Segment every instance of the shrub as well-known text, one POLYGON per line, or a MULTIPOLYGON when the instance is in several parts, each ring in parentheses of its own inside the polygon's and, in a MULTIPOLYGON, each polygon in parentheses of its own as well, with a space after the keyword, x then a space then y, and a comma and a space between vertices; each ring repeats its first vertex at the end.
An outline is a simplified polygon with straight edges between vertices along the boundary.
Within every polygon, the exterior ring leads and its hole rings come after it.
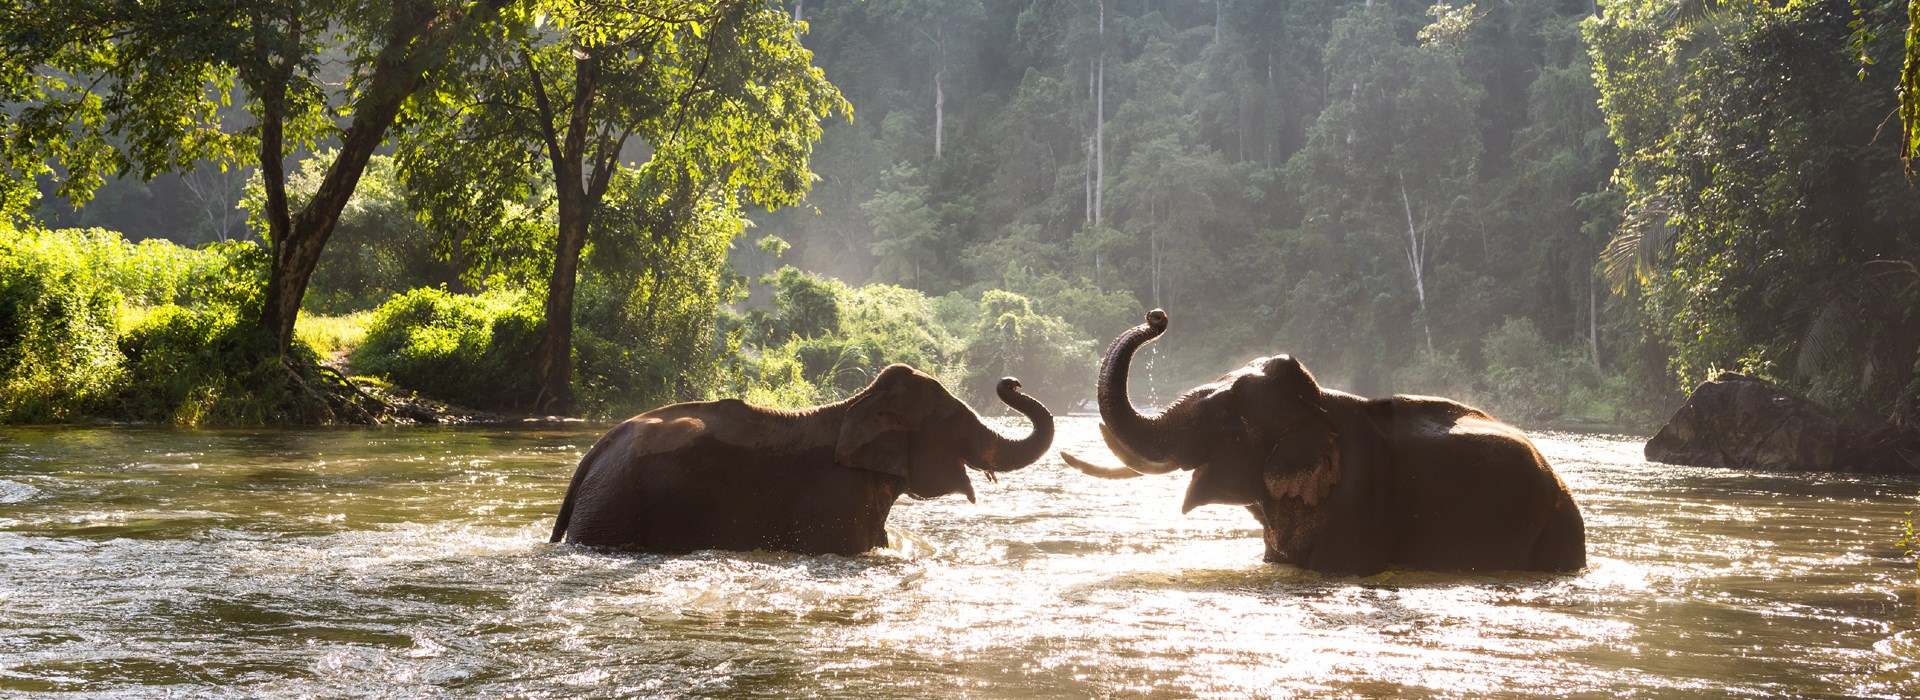
POLYGON ((94 408, 122 377, 121 358, 115 340, 120 295, 87 259, 86 249, 74 244, 89 244, 96 240, 89 236, 64 237, 30 232, 12 232, 0 242, 0 419, 10 422, 58 422, 71 420, 94 408))
POLYGON ((1113 338, 1141 321, 1141 305, 1127 292, 1105 292, 1084 277, 1069 279, 1056 274, 1033 276, 1017 268, 1005 277, 1005 289, 1027 296, 1034 306, 1046 314, 1067 321, 1081 334, 1093 338, 1113 338))
POLYGON ((1639 429, 1651 432, 1651 428, 1659 424, 1635 394, 1633 385, 1627 376, 1616 373, 1602 374, 1587 364, 1588 371, 1578 376, 1568 389, 1565 413, 1562 417, 1569 420, 1625 429, 1639 429))
POLYGON ((1096 363, 1092 340, 1083 336, 1064 320, 1034 312, 1028 298, 1009 292, 993 289, 982 294, 980 321, 964 351, 968 367, 962 395, 978 410, 993 413, 1004 409, 993 393, 994 385, 1002 375, 1020 378, 1026 391, 1058 413, 1068 412, 1091 397, 1096 363))
MULTIPOLYGON (((906 363, 935 376, 957 374, 954 361, 964 343, 950 331, 947 300, 931 300, 918 291, 884 283, 849 289, 841 282, 786 267, 763 279, 773 288, 774 312, 755 310, 727 318, 722 325, 734 331, 746 350, 734 350, 743 357, 725 386, 751 375, 765 381, 790 381, 785 363, 791 362, 802 385, 794 392, 772 392, 788 401, 804 394, 819 402, 844 397, 864 387, 878 369, 893 363, 906 363)), ((969 321, 977 315, 977 305, 960 300, 969 321)))
POLYGON ((0 420, 11 422, 58 422, 106 412, 134 418, 151 418, 150 406, 129 396, 139 393, 148 382, 165 380, 172 370, 149 373, 127 361, 120 333, 147 324, 156 310, 173 308, 218 309, 234 317, 253 300, 264 255, 252 244, 228 244, 189 249, 159 239, 130 244, 117 233, 97 229, 48 231, 4 229, 0 238, 0 394, 0 420))
POLYGON ((265 251, 251 243, 223 243, 188 249, 158 239, 131 244, 116 233, 98 230, 8 230, 0 238, 0 422, 55 422, 97 416, 185 425, 363 421, 371 419, 339 376, 322 370, 303 345, 284 358, 254 323, 267 262, 265 251))
POLYGON ((791 336, 806 338, 837 332, 840 328, 841 301, 848 294, 845 285, 837 280, 819 277, 788 266, 782 268, 766 280, 774 287, 775 322, 769 327, 767 340, 774 343, 782 342, 791 336))
POLYGON ((877 369, 896 362, 904 362, 919 367, 923 366, 910 360, 886 357, 883 349, 867 338, 824 335, 812 338, 797 338, 775 349, 782 354, 789 354, 799 363, 803 377, 833 396, 846 396, 856 392, 870 382, 877 369))
POLYGON ((1412 363, 1394 372, 1394 385, 1396 393, 1438 396, 1475 404, 1476 398, 1473 391, 1473 373, 1463 363, 1458 353, 1421 350, 1416 354, 1412 363))
POLYGON ((827 402, 835 398, 806 379, 802 363, 790 352, 790 346, 764 350, 739 346, 737 335, 727 342, 725 357, 730 359, 721 363, 715 388, 715 395, 737 398, 758 405, 785 408, 801 408, 827 402))
POLYGON ((526 364, 532 357, 542 328, 540 300, 518 291, 492 291, 477 295, 459 294, 436 288, 424 288, 397 295, 376 310, 368 324, 364 343, 350 355, 353 368, 434 397, 473 408, 513 409, 532 404, 535 390, 532 369, 526 364))
POLYGON ((888 364, 904 362, 936 376, 956 375, 958 354, 964 345, 938 318, 934 303, 919 291, 886 284, 875 284, 849 290, 843 298, 841 334, 869 349, 866 380, 874 372, 888 364))
POLYGON ((339 420, 337 387, 320 386, 341 381, 336 376, 324 376, 311 349, 297 343, 284 363, 277 358, 270 335, 260 332, 250 317, 231 305, 197 308, 169 305, 155 309, 119 339, 129 380, 116 395, 118 415, 132 419, 186 426, 332 423, 339 420))
POLYGON ((1501 327, 1488 334, 1483 343, 1482 353, 1486 366, 1485 386, 1487 407, 1503 418, 1514 421, 1538 421, 1560 417, 1565 413, 1568 401, 1569 369, 1571 363, 1563 360, 1563 353, 1549 343, 1530 319, 1509 317, 1501 327))
POLYGON ((722 356, 715 347, 729 336, 717 331, 720 307, 736 298, 738 279, 726 266, 727 247, 743 233, 746 225, 730 199, 720 193, 678 188, 669 172, 653 169, 618 177, 609 195, 606 212, 595 219, 595 243, 584 260, 574 317, 575 357, 573 388, 575 410, 585 415, 622 416, 673 401, 708 397, 720 380, 722 356))

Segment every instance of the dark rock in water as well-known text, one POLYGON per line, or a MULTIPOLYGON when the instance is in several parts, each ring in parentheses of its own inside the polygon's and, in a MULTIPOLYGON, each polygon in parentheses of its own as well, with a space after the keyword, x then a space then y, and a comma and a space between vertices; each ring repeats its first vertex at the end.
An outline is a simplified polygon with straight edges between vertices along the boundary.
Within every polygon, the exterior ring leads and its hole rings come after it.
POLYGON ((1675 464, 1778 471, 1829 471, 1846 468, 1835 460, 1841 450, 1841 425, 1831 412, 1819 404, 1786 392, 1769 383, 1739 373, 1725 372, 1700 385, 1661 430, 1646 444, 1645 455, 1648 460, 1675 464))
POLYGON ((1846 425, 1824 406, 1789 393, 1765 381, 1735 372, 1724 372, 1696 388, 1687 401, 1644 447, 1647 460, 1674 464, 1774 471, 1823 471, 1920 474, 1920 430, 1890 425, 1868 428, 1846 425))

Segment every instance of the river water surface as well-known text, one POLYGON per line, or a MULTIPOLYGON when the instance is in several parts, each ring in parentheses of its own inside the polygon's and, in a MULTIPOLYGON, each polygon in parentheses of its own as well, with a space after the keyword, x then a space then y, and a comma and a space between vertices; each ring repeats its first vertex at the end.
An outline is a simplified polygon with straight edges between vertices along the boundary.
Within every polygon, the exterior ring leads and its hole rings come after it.
MULTIPOLYGON (((234 432, 112 428, 0 428, 0 695, 363 697, 1281 697, 1298 695, 1529 696, 1920 696, 1920 615, 1913 568, 1896 543, 1916 482, 1831 476, 1746 473, 1643 463, 1638 439, 1546 433, 1534 437, 1568 482, 1587 518, 1591 568, 1575 575, 1455 575, 1391 573, 1365 579, 1329 577, 1262 563, 1257 526, 1242 509, 1214 505, 1181 517, 1182 476, 1096 481, 1051 458, 992 483, 977 478, 978 505, 957 497, 895 506, 891 548, 860 557, 708 552, 676 557, 602 554, 544 542, 575 462, 605 426, 555 429, 444 428, 234 432)), ((1061 418, 1059 446, 1110 463, 1091 418, 1061 418)))

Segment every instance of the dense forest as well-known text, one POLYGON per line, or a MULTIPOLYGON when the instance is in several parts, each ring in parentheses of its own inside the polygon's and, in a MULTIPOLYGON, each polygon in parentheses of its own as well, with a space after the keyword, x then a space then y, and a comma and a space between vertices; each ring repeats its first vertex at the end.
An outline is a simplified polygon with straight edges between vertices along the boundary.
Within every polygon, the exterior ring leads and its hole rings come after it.
POLYGON ((446 22, 360 12, 354 3, 229 8, 247 21, 155 16, 136 2, 89 0, 59 12, 8 2, 4 133, 11 232, 0 246, 0 340, 11 421, 71 420, 90 415, 190 423, 352 417, 378 408, 354 394, 387 387, 490 410, 617 416, 671 400, 731 395, 792 406, 844 395, 892 360, 928 368, 983 406, 994 378, 1012 374, 1059 411, 1090 398, 1098 348, 1150 308, 1166 308, 1175 326, 1142 361, 1144 392, 1171 392, 1268 353, 1296 355, 1326 384, 1362 394, 1426 393, 1460 397, 1520 423, 1560 421, 1638 428, 1664 417, 1687 388, 1723 369, 1768 376, 1867 425, 1920 423, 1920 202, 1902 168, 1898 111, 1904 4, 1515 0, 1490 4, 1298 0, 912 0, 638 3, 629 11, 573 3, 395 3, 446 22), (267 408, 236 398, 258 390, 202 348, 278 357, 291 402, 321 383, 350 398, 319 411, 267 408))

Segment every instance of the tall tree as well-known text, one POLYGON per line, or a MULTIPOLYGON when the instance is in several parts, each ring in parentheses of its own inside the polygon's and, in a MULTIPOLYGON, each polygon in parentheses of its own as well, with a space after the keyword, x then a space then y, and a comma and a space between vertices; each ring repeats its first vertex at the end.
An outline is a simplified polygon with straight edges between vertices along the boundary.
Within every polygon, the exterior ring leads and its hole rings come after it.
POLYGON ((639 178, 635 182, 670 183, 675 190, 631 195, 699 200, 716 191, 729 204, 740 194, 768 208, 795 201, 811 182, 806 162, 825 116, 848 107, 799 43, 797 22, 776 5, 738 0, 647 0, 616 4, 557 2, 539 6, 541 20, 475 50, 473 76, 412 116, 414 128, 403 152, 411 186, 428 216, 450 231, 529 230, 504 224, 545 208, 520 204, 550 192, 555 219, 547 266, 546 325, 533 362, 540 410, 565 413, 571 409, 574 302, 581 255, 595 236, 634 234, 633 227, 600 220, 611 187, 623 169, 664 167, 676 175, 639 178))
POLYGON ((257 163, 265 190, 264 222, 272 257, 258 324, 281 354, 289 347, 302 297, 322 251, 370 156, 383 142, 406 101, 428 88, 460 47, 494 26, 514 0, 262 1, 232 0, 186 4, 113 0, 9 1, 0 7, 1 84, 5 99, 32 105, 0 123, 7 145, 2 154, 11 177, 0 203, 17 209, 30 191, 34 175, 50 173, 50 161, 61 165, 61 194, 82 202, 107 174, 153 176, 161 172, 188 170, 201 161, 257 163), (337 141, 336 155, 313 197, 297 205, 287 198, 286 158, 323 140, 337 141), (217 106, 238 97, 247 98, 254 123, 236 131, 216 118, 217 106), (342 91, 321 76, 324 51, 345 52, 350 68, 342 91))
MULTIPOLYGON (((1471 116, 1480 95, 1462 76, 1457 55, 1449 45, 1431 40, 1420 46, 1406 46, 1394 34, 1389 14, 1383 9, 1356 7, 1334 27, 1325 58, 1333 97, 1311 132, 1307 145, 1287 166, 1310 218, 1328 218, 1334 232, 1350 250, 1393 250, 1404 270, 1423 333, 1420 340, 1430 352, 1434 349, 1429 296, 1433 265, 1472 188, 1474 168, 1482 147, 1471 116)), ((1358 253, 1378 264, 1388 259, 1373 253, 1358 253)))
POLYGON ((889 23, 918 38, 918 43, 929 62, 927 79, 931 86, 933 159, 941 159, 946 147, 947 95, 953 84, 951 70, 961 47, 973 41, 987 13, 979 0, 890 0, 877 9, 889 23))

